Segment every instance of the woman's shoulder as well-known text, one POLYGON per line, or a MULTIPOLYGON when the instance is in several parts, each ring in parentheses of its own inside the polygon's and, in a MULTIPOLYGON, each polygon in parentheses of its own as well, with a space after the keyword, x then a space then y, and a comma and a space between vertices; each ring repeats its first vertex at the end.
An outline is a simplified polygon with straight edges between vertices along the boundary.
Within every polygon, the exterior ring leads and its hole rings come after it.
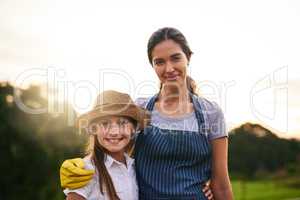
POLYGON ((198 101, 201 106, 201 110, 205 117, 208 121, 210 124, 210 122, 214 122, 218 119, 220 119, 224 118, 224 116, 223 112, 221 108, 218 104, 217 102, 209 100, 206 98, 202 97, 198 97, 198 101))
POLYGON ((208 98, 202 97, 197 97, 198 101, 202 107, 203 110, 204 108, 204 111, 209 112, 220 112, 221 110, 221 109, 217 102, 210 100, 206 99, 208 98))
POLYGON ((209 140, 211 140, 223 137, 227 137, 228 135, 227 129, 226 127, 226 123, 223 112, 218 104, 214 101, 209 100, 203 97, 198 97, 198 100, 201 106, 202 112, 208 124, 209 132, 209 136, 208 134, 209 140))

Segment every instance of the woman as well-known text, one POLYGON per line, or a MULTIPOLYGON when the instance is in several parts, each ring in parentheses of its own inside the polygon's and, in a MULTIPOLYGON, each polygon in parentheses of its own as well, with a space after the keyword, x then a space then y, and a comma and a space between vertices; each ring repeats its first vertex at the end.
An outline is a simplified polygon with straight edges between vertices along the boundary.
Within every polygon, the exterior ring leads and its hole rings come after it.
POLYGON ((136 103, 152 112, 151 125, 143 130, 137 137, 134 154, 136 166, 136 172, 139 189, 139 199, 146 200, 167 199, 172 200, 176 199, 185 200, 202 200, 207 198, 202 190, 202 185, 209 180, 214 199, 229 200, 233 198, 227 167, 227 152, 228 144, 227 133, 224 126, 224 118, 221 110, 217 105, 203 98, 196 96, 195 89, 192 79, 187 76, 187 70, 191 57, 192 53, 183 34, 176 29, 172 28, 162 28, 152 34, 148 43, 148 57, 151 64, 161 82, 160 92, 149 99, 138 99, 136 103))

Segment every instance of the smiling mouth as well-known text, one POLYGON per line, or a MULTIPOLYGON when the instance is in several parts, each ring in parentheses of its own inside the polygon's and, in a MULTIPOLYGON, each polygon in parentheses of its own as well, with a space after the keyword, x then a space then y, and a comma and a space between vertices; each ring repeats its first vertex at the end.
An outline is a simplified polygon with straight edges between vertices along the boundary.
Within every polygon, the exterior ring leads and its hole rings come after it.
POLYGON ((112 144, 117 144, 125 138, 111 138, 109 139, 104 139, 107 141, 112 144))
POLYGON ((177 80, 178 75, 174 75, 170 76, 166 76, 166 79, 169 80, 177 80))

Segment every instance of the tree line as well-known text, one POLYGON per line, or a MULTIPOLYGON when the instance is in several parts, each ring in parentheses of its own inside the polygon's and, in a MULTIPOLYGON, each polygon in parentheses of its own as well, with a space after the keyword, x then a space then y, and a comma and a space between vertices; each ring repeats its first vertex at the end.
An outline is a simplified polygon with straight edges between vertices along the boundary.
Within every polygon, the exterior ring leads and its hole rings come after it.
MULTIPOLYGON (((35 114, 29 114, 24 112, 16 106, 13 95, 15 88, 7 82, 1 82, 0 87, 0 171, 2 174, 0 181, 0 200, 6 200, 27 199, 54 200, 65 199, 59 184, 59 168, 62 162, 66 159, 83 155, 87 137, 79 134, 75 128, 67 125, 67 118, 66 114, 55 114, 51 113, 35 114)), ((278 173, 279 175, 294 174, 300 171, 298 166, 300 166, 300 142, 291 138, 290 140, 279 138, 269 130, 260 125, 247 123, 231 131, 229 135, 229 168, 233 178, 262 178, 271 174, 278 173)), ((27 106, 34 108, 47 107, 47 99, 43 98, 41 94, 41 88, 37 86, 32 86, 27 89, 20 90, 20 97, 27 106)))

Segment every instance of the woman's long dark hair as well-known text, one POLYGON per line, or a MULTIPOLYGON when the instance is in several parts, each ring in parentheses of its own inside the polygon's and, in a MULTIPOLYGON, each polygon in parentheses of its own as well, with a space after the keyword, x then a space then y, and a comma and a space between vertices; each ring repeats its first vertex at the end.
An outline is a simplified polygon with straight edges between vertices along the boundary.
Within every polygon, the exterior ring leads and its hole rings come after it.
MULTIPOLYGON (((150 64, 153 65, 152 61, 153 57, 152 56, 152 52, 156 45, 166 40, 172 40, 178 44, 179 44, 182 50, 186 56, 189 62, 191 57, 193 53, 189 46, 187 41, 184 35, 178 30, 174 28, 170 27, 165 27, 160 29, 159 29, 153 33, 148 41, 147 49, 148 57, 150 64)), ((187 81, 186 79, 187 87, 188 91, 198 96, 197 85, 195 81, 189 76, 187 76, 187 81)), ((160 86, 160 91, 162 87, 162 83, 160 86)))

